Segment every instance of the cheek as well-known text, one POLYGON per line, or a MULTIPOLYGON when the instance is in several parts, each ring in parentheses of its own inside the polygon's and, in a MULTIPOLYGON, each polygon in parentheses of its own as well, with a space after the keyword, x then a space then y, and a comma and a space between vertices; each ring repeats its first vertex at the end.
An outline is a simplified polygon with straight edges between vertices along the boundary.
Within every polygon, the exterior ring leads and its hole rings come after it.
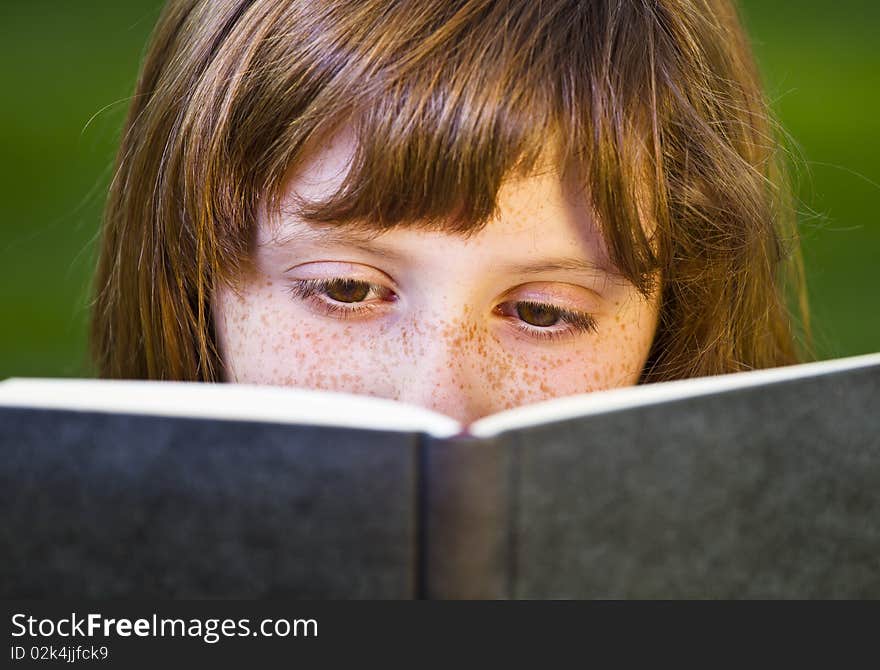
POLYGON ((418 332, 411 333, 405 329, 392 332, 376 331, 355 323, 347 324, 310 315, 294 308, 287 293, 273 280, 263 280, 243 287, 237 292, 227 289, 220 291, 216 297, 217 331, 228 382, 293 386, 393 398, 398 398, 401 377, 414 369, 413 360, 425 352, 418 332))
POLYGON ((322 319, 304 318, 292 307, 287 294, 271 281, 245 286, 237 293, 227 289, 219 292, 216 299, 218 340, 225 365, 227 381, 242 383, 285 385, 357 393, 373 393, 369 380, 381 377, 375 367, 376 356, 369 346, 350 347, 352 335, 350 326, 329 327, 322 319))
POLYGON ((552 353, 531 354, 527 359, 516 360, 509 356, 504 367, 489 365, 485 375, 493 394, 496 411, 558 397, 583 393, 636 383, 640 370, 635 362, 616 355, 607 355, 603 348, 592 345, 559 347, 552 353))
POLYGON ((657 321, 656 306, 640 299, 628 299, 615 304, 614 315, 605 319, 598 332, 570 345, 547 345, 546 351, 540 351, 540 347, 520 345, 520 356, 495 354, 485 358, 483 374, 494 397, 492 412, 558 397, 634 385, 638 382, 646 361, 654 335, 657 321))

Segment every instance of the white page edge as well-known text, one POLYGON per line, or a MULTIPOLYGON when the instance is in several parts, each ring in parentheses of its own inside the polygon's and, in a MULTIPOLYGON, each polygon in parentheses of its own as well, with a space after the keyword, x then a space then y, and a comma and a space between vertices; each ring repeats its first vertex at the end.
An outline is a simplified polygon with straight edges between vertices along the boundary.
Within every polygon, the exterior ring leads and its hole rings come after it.
POLYGON ((213 384, 197 382, 38 378, 11 378, 0 382, 0 406, 207 419, 341 427, 400 432, 424 432, 439 438, 450 437, 462 431, 462 425, 450 417, 421 407, 383 398, 330 391, 316 391, 301 388, 232 384, 213 384))

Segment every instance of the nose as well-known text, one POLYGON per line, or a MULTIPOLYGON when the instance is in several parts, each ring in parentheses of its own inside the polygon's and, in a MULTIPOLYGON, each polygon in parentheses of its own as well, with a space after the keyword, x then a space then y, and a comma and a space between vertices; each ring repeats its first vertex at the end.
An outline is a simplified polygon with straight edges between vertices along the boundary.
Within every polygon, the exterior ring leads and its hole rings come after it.
POLYGON ((409 362, 408 369, 399 371, 397 398, 403 402, 421 406, 446 415, 464 424, 469 423, 490 413, 491 403, 481 382, 481 363, 476 359, 480 354, 472 347, 468 347, 461 336, 464 326, 453 326, 424 328, 409 349, 414 353, 409 362))

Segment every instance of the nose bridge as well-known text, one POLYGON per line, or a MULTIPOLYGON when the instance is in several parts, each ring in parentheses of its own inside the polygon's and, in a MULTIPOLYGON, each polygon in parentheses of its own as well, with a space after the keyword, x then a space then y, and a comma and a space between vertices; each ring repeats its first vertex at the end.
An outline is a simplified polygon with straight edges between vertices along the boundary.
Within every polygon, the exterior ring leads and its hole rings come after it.
POLYGON ((481 367, 475 358, 478 354, 476 347, 468 346, 468 340, 474 336, 476 327, 465 319, 449 320, 436 316, 423 318, 411 331, 409 369, 401 372, 399 394, 400 400, 432 409, 464 422, 470 421, 485 413, 485 403, 478 377, 481 367))

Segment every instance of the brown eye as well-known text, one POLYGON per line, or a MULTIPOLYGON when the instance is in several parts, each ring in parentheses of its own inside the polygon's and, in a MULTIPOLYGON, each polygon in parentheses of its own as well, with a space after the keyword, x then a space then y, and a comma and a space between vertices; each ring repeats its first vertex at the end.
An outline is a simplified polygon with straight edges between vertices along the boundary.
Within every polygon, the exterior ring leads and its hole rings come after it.
POLYGON ((366 298, 370 290, 370 285, 367 283, 349 279, 336 279, 328 283, 326 290, 326 296, 338 302, 348 303, 361 302, 366 298))
POLYGON ((559 320, 559 312, 551 306, 528 302, 517 302, 516 313, 519 318, 530 325, 542 327, 548 327, 556 324, 559 320))

